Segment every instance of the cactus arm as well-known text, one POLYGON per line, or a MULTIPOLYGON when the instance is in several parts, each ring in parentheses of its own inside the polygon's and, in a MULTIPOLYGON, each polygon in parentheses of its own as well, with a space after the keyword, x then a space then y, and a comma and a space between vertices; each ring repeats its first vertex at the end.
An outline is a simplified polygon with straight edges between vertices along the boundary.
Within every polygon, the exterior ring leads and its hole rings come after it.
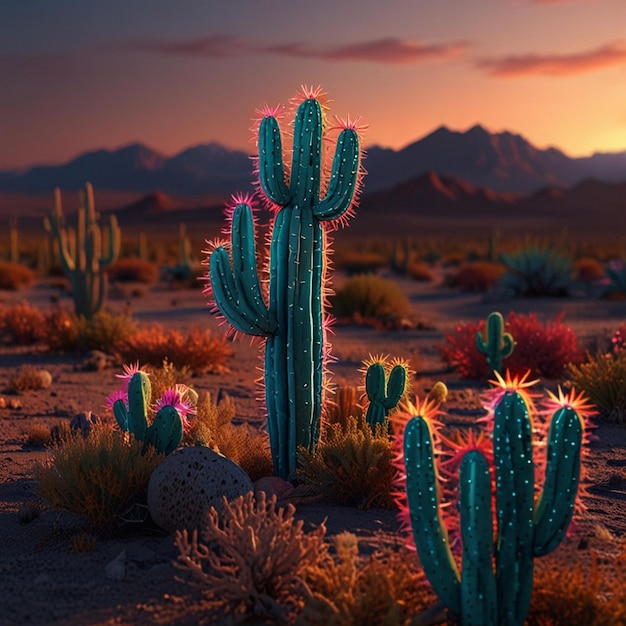
POLYGON ((571 408, 564 407, 557 410, 552 419, 548 438, 546 475, 543 490, 537 505, 535 517, 534 556, 542 556, 549 553, 557 547, 565 535, 573 514, 580 476, 581 450, 583 428, 578 414, 571 408))
POLYGON ((333 220, 339 218, 349 209, 355 194, 358 180, 360 155, 358 137, 356 130, 348 128, 343 130, 339 136, 333 162, 329 185, 325 197, 314 209, 314 214, 320 221, 333 220))
POLYGON ((322 133, 323 127, 321 106, 317 100, 310 98, 302 103, 297 110, 295 119, 291 181, 290 185, 291 193, 291 204, 296 207, 302 207, 307 206, 315 208, 319 202, 320 187, 322 170, 322 133))
POLYGON ((136 439, 143 441, 147 427, 147 412, 151 397, 151 386, 147 373, 140 371, 135 373, 129 382, 127 395, 128 397, 128 428, 129 432, 133 433, 136 439))
POLYGON ((432 433, 428 422, 420 416, 413 418, 407 423, 404 436, 404 454, 407 478, 406 489, 414 540, 422 566, 435 592, 444 604, 454 613, 461 614, 461 586, 458 570, 450 549, 447 530, 441 517, 434 454, 432 433))
POLYGON ((120 428, 124 432, 129 432, 129 428, 128 411, 126 406, 123 400, 119 399, 114 402, 112 409, 115 418, 120 428))
POLYGON ((462 619, 463 626, 497 626, 497 586, 492 566, 493 548, 493 532, 491 506, 491 478, 488 462, 482 453, 476 450, 471 450, 463 458, 460 469, 460 523, 463 548, 461 585, 462 619))
POLYGON ((266 195, 273 203, 283 206, 291 200, 291 194, 285 182, 285 171, 283 161, 281 136, 277 121, 273 116, 264 117, 260 124, 258 141, 259 145, 259 176, 261 187, 266 195))
POLYGON ((183 434, 183 429, 181 417, 175 407, 168 405, 161 408, 157 413, 151 426, 146 429, 145 444, 151 445, 160 453, 169 454, 179 446, 182 440, 183 434))
POLYGON ((532 434, 528 407, 522 397, 516 392, 506 392, 495 409, 494 422, 494 457, 496 472, 496 509, 498 521, 496 568, 498 584, 499 617, 503 624, 520 625, 527 614, 532 590, 533 570, 532 566, 534 490, 534 467, 532 459, 532 434))
POLYGON ((387 385, 387 396, 384 407, 390 410, 397 406, 405 392, 407 379, 407 372, 406 367, 399 365, 395 365, 392 369, 389 375, 389 379, 387 385))

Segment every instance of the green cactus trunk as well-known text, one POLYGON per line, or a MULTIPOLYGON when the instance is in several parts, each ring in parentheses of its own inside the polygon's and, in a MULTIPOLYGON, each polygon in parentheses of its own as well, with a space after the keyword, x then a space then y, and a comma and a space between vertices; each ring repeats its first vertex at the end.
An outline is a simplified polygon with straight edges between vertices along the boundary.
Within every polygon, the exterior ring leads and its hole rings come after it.
POLYGON ((270 115, 262 119, 259 130, 259 173, 261 189, 276 208, 269 251, 269 296, 267 306, 261 294, 254 244, 254 224, 249 206, 242 202, 233 211, 231 230, 231 260, 224 247, 217 247, 210 256, 211 287, 217 306, 236 330, 266 338, 264 383, 270 441, 275 474, 285 479, 295 471, 298 445, 313 450, 318 440, 323 399, 325 342, 324 288, 327 247, 324 222, 339 219, 349 208, 356 192, 360 156, 357 132, 352 128, 345 128, 339 136, 326 195, 321 200, 323 119, 321 106, 315 98, 309 97, 299 106, 295 120, 292 164, 289 185, 283 163, 281 135, 276 118, 270 115))

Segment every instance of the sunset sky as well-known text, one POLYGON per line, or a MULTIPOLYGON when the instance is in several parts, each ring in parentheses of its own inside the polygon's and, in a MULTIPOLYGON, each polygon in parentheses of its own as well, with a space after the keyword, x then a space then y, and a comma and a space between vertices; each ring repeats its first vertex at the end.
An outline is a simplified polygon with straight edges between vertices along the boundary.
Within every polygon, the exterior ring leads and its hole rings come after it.
POLYGON ((302 85, 322 85, 332 99, 331 114, 359 116, 370 126, 364 142, 399 149, 442 125, 461 131, 479 122, 492 131, 508 130, 519 133, 539 147, 557 146, 573 157, 597 151, 626 151, 626 0, 253 0, 22 0, 0 3, 0 165, 2 169, 63 162, 87 150, 119 147, 137 140, 169 156, 194 144, 216 141, 230 147, 253 151, 249 128, 256 108, 286 102, 302 85))

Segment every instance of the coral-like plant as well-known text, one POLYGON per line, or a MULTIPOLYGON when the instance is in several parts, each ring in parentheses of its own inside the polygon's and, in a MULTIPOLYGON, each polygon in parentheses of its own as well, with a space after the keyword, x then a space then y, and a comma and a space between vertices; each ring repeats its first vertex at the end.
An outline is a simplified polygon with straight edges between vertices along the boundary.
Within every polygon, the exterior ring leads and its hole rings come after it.
POLYGON ((151 447, 156 449, 158 453, 169 454, 181 444, 188 414, 194 414, 198 396, 194 390, 182 385, 166 390, 155 406, 155 413, 149 426, 148 419, 151 397, 151 386, 148 374, 139 368, 138 364, 131 366, 125 366, 124 387, 108 397, 106 403, 107 407, 111 409, 121 430, 132 434, 134 438, 144 443, 144 451, 151 447))
POLYGON ((426 574, 435 592, 446 606, 459 617, 464 626, 523 625, 530 606, 533 582, 533 559, 549 553, 557 547, 565 535, 573 514, 579 483, 584 426, 582 414, 589 406, 583 397, 572 392, 553 397, 554 409, 547 438, 547 455, 544 486, 536 498, 536 470, 533 452, 532 401, 525 388, 531 383, 507 377, 492 394, 493 420, 493 462, 474 444, 460 458, 459 477, 459 529, 462 545, 462 569, 460 573, 451 548, 447 526, 442 516, 432 407, 409 404, 405 413, 397 417, 398 423, 405 424, 401 459, 406 471, 401 483, 405 487, 413 539, 426 574))
POLYGON ((388 424, 377 425, 373 431, 363 418, 347 417, 344 424, 336 423, 327 426, 314 453, 303 448, 299 448, 299 467, 297 471, 298 478, 318 490, 326 499, 345 505, 368 509, 373 507, 392 508, 394 504, 392 493, 395 470, 392 464, 393 457, 388 424))
POLYGON ((97 221, 91 184, 87 183, 81 195, 81 205, 78 210, 78 224, 74 236, 65 226, 61 203, 61 194, 59 189, 55 189, 54 208, 45 225, 58 243, 59 258, 64 271, 71 283, 76 314, 89 319, 102 308, 106 297, 107 287, 107 278, 106 271, 115 261, 119 255, 121 244, 121 234, 115 216, 110 215, 106 240, 106 251, 103 251, 104 245, 101 229, 97 221))
POLYGON ((532 244, 523 248, 514 254, 501 254, 501 260, 507 271, 500 279, 495 288, 498 294, 503 297, 520 297, 563 296, 568 295, 572 286, 573 270, 571 259, 547 245, 532 244))
POLYGON ((365 382, 365 391, 368 401, 366 413, 366 420, 373 432, 378 425, 384 425, 391 411, 395 409, 407 392, 410 384, 411 371, 407 362, 401 359, 391 359, 386 355, 371 356, 364 362, 365 382))
POLYGON ((225 500, 221 518, 213 507, 209 512, 205 526, 201 531, 202 543, 198 538, 198 531, 194 530, 190 536, 187 530, 177 531, 175 542, 179 552, 175 565, 192 575, 192 581, 201 588, 211 609, 225 613, 233 614, 240 620, 246 617, 269 618, 274 623, 289 623, 312 596, 306 582, 306 571, 326 557, 327 547, 324 541, 326 530, 324 523, 306 534, 303 529, 304 522, 295 520, 295 508, 291 504, 286 508, 276 508, 276 497, 266 500, 265 492, 260 492, 258 500, 250 493, 230 503, 225 500))
POLYGON ((407 296, 396 282, 374 275, 364 274, 348 278, 336 291, 335 295, 331 297, 332 310, 334 315, 339 319, 367 325, 391 327, 398 327, 411 316, 412 309, 411 304, 407 296))
POLYGON ((499 312, 491 312, 487 318, 484 334, 478 331, 475 338, 478 351, 486 357, 488 368, 492 372, 502 373, 502 360, 510 356, 514 350, 515 342, 513 336, 509 333, 504 333, 504 320, 502 316, 499 312))
MULTIPOLYGON (((535 314, 523 315, 510 312, 506 317, 505 330, 515 338, 515 349, 506 362, 506 369, 516 375, 522 375, 527 369, 534 376, 556 379, 562 376, 568 364, 581 362, 582 355, 575 332, 563 322, 563 314, 558 315, 555 319, 544 324, 540 323, 535 314)), ((462 323, 451 333, 446 336, 445 343, 441 348, 442 358, 465 378, 484 379, 490 375, 489 368, 476 346, 476 335, 484 333, 485 321, 477 323, 462 323)))
POLYGON ((144 363, 159 367, 166 359, 178 369, 187 368, 196 374, 213 373, 222 373, 227 370, 227 362, 232 353, 232 348, 224 335, 213 333, 209 330, 191 329, 186 336, 176 329, 169 329, 165 330, 158 324, 151 327, 143 328, 129 335, 123 340, 115 343, 115 353, 124 361, 131 362, 140 358, 144 363))
POLYGON ((66 510, 86 517, 96 531, 111 532, 121 520, 122 515, 135 504, 144 502, 150 474, 163 458, 154 449, 143 452, 143 443, 103 424, 96 424, 86 439, 80 434, 68 434, 50 452, 50 458, 44 463, 36 466, 34 473, 38 494, 55 508, 66 510))
POLYGON ((266 303, 257 266, 255 243, 255 225, 249 197, 237 197, 231 214, 230 251, 223 245, 216 246, 210 254, 209 268, 210 290, 219 310, 236 331, 265 338, 265 368, 264 383, 269 432, 275 473, 285 479, 295 471, 298 445, 313 450, 318 439, 323 402, 325 359, 327 350, 325 301, 328 246, 327 229, 342 222, 349 214, 359 187, 360 169, 360 149, 356 123, 345 122, 338 137, 332 167, 326 180, 323 160, 324 114, 318 90, 304 90, 304 100, 297 108, 294 124, 291 171, 284 164, 281 133, 275 111, 265 109, 258 130, 260 188, 275 213, 269 247, 269 291, 266 303))

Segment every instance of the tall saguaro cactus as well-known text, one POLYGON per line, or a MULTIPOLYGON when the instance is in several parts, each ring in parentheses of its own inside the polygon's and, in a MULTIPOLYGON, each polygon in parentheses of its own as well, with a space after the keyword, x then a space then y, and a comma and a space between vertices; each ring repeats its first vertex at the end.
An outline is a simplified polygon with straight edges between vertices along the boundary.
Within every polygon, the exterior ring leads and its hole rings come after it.
POLYGON ((89 319, 100 310, 106 297, 107 283, 106 269, 114 263, 119 255, 121 243, 121 233, 114 215, 109 216, 107 246, 103 253, 102 232, 98 223, 94 205, 93 190, 91 184, 87 183, 81 195, 81 204, 78 210, 78 221, 75 236, 64 224, 64 216, 62 210, 60 189, 55 189, 53 210, 46 225, 57 242, 60 262, 64 272, 70 280, 74 298, 75 312, 89 319))
POLYGON ((322 198, 323 168, 322 157, 324 126, 322 106, 313 93, 298 106, 294 126, 291 172, 284 164, 281 134, 277 118, 271 114, 265 115, 260 123, 258 140, 260 188, 274 207, 275 213, 269 247, 269 294, 266 302, 262 293, 256 262, 254 222, 250 205, 242 200, 233 210, 231 228, 231 258, 223 246, 216 247, 210 256, 209 270, 211 289, 218 308, 236 330, 266 338, 264 380, 269 434, 275 474, 286 479, 295 469, 297 446, 303 446, 313 451, 319 436, 324 384, 325 328, 324 296, 327 247, 326 230, 328 225, 346 215, 352 204, 359 184, 360 158, 359 138, 355 126, 347 124, 338 137, 329 178, 322 198))
POLYGON ((573 513, 579 482, 583 423, 574 403, 567 398, 552 415, 548 438, 545 482, 539 497, 535 502, 535 466, 533 460, 532 430, 528 404, 523 394, 513 388, 502 393, 494 411, 493 453, 495 469, 495 505, 497 533, 494 539, 492 515, 492 481, 489 464, 484 454, 478 448, 468 451, 461 462, 459 480, 460 535, 463 546, 461 574, 458 569, 449 545, 448 532, 440 512, 439 489, 431 424, 427 416, 417 415, 408 420, 404 436, 404 458, 406 470, 406 490, 414 541, 422 564, 434 590, 446 606, 460 617, 462 626, 522 626, 529 610, 533 580, 533 558, 547 554, 557 547, 565 535, 573 513))

